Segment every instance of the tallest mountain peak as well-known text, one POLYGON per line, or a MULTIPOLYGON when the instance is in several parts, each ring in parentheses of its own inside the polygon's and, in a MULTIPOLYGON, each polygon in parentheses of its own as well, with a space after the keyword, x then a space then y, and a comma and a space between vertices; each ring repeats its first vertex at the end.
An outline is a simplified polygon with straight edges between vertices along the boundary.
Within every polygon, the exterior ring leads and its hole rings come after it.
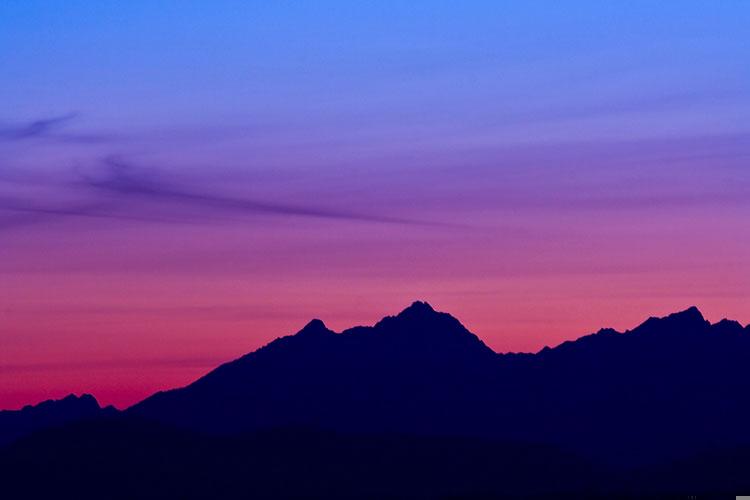
POLYGON ((310 321, 305 325, 303 329, 298 332, 298 336, 300 334, 306 335, 313 334, 326 333, 330 331, 326 326, 322 320, 315 318, 310 321))
POLYGON ((372 328, 379 333, 378 337, 385 346, 395 342, 403 352, 438 355, 448 358, 469 354, 494 355, 494 352, 473 334, 466 329, 456 318, 447 313, 435 311, 431 305, 423 301, 416 301, 395 316, 386 316, 372 328))
POLYGON ((398 314, 398 317, 408 316, 415 315, 421 315, 436 314, 435 310, 431 306, 430 304, 424 301, 414 301, 412 304, 398 314))

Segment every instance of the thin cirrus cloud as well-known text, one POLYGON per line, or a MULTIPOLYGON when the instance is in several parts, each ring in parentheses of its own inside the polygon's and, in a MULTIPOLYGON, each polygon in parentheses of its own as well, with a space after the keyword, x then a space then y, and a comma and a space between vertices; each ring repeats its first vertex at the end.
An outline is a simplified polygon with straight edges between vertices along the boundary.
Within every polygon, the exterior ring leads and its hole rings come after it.
POLYGON ((35 120, 30 122, 16 125, 7 125, 0 128, 0 138, 6 140, 22 140, 44 136, 48 136, 52 133, 61 128, 76 117, 76 113, 68 113, 64 115, 35 120))
POLYGON ((209 127, 205 126, 156 128, 145 130, 123 130, 116 132, 103 131, 71 130, 71 126, 80 121, 81 115, 77 112, 70 112, 60 115, 54 115, 23 122, 6 121, 0 122, 0 143, 36 143, 43 141, 48 143, 90 145, 114 143, 151 143, 170 144, 174 142, 194 141, 209 142, 235 137, 244 137, 257 132, 258 128, 244 124, 229 124, 209 127))
POLYGON ((107 134, 69 132, 64 129, 79 116, 77 112, 71 112, 62 115, 39 119, 23 123, 0 125, 0 142, 16 142, 42 139, 50 141, 66 143, 96 143, 109 141, 115 137, 107 134))
POLYGON ((6 197, 0 197, 0 211, 10 212, 10 216, 0 217, 0 229, 8 229, 13 227, 46 222, 59 218, 75 217, 84 218, 116 219, 146 222, 175 222, 176 220, 154 214, 140 216, 135 214, 119 213, 117 205, 109 202, 70 203, 48 206, 38 204, 30 200, 6 197))
POLYGON ((132 165, 115 158, 110 157, 103 161, 108 169, 107 176, 102 179, 89 178, 85 181, 87 185, 98 190, 114 195, 151 201, 166 202, 191 206, 195 208, 251 215, 259 214, 263 215, 296 216, 386 223, 430 225, 434 223, 401 218, 361 213, 343 209, 331 209, 274 202, 269 202, 246 198, 239 198, 198 190, 183 188, 174 183, 170 183, 161 179, 157 181, 140 171, 132 165))
MULTIPOLYGON (((0 210, 10 214, 0 218, 0 230, 27 224, 32 224, 72 217, 99 218, 175 223, 189 223, 205 221, 207 217, 238 216, 271 216, 312 218, 374 223, 409 225, 441 225, 441 223, 353 211, 345 208, 329 208, 235 197, 191 186, 186 186, 167 179, 162 176, 156 177, 149 171, 130 164, 118 158, 108 157, 102 161, 103 173, 99 175, 86 175, 72 185, 75 194, 86 197, 92 201, 84 202, 61 202, 57 204, 39 204, 32 199, 0 197, 0 210), (161 206, 163 211, 153 210, 161 206)), ((71 185, 57 187, 70 189, 71 185)))
MULTIPOLYGON (((14 185, 14 197, 0 196, 0 230, 70 218, 92 218, 177 223, 203 222, 229 216, 266 216, 299 217, 386 224, 436 226, 445 225, 439 222, 427 221, 357 211, 346 208, 328 207, 229 196, 190 184, 186 185, 155 175, 156 171, 138 167, 111 155, 100 161, 98 175, 84 175, 75 183, 64 183, 22 175, 0 178, 0 182, 14 185), (19 197, 15 191, 23 191, 24 186, 43 186, 54 191, 52 198, 83 198, 85 201, 38 201, 38 196, 19 197), (144 204, 149 204, 149 210, 144 210, 144 204)), ((72 112, 66 114, 13 125, 0 125, 0 143, 22 143, 32 140, 56 143, 91 144, 127 139, 170 141, 172 139, 182 142, 199 131, 187 129, 177 129, 150 134, 118 134, 67 132, 66 128, 79 117, 78 113, 72 112)), ((201 139, 210 141, 248 133, 249 127, 218 127, 200 131, 201 139)))

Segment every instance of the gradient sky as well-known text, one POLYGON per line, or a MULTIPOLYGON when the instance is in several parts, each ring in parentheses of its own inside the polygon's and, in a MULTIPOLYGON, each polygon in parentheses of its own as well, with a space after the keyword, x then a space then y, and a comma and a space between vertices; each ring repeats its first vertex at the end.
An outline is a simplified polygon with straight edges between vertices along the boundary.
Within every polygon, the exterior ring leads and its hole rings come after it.
POLYGON ((497 351, 532 351, 608 326, 628 329, 647 317, 697 305, 712 322, 725 317, 750 322, 750 1, 614 2, 472 2, 66 1, 4 0, 0 10, 0 409, 73 393, 91 392, 102 402, 126 406, 156 390, 183 385, 216 365, 302 327, 313 316, 335 329, 371 323, 419 298, 455 315, 497 351))

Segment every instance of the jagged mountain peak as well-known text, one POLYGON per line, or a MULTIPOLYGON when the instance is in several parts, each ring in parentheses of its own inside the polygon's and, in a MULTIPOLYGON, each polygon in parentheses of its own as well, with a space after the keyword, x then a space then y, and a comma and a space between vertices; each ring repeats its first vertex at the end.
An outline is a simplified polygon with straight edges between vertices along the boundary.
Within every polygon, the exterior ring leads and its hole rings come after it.
POLYGON ((25 405, 22 410, 27 411, 38 410, 42 410, 55 407, 66 407, 70 408, 75 407, 84 408, 82 407, 99 409, 100 407, 98 402, 93 395, 86 393, 82 394, 79 396, 72 393, 62 398, 55 400, 52 399, 46 400, 34 405, 25 405))
POLYGON ((704 322, 706 321, 703 315, 697 306, 691 306, 684 310, 668 315, 666 319, 678 320, 688 322, 704 322))
POLYGON ((463 325, 455 318, 451 315, 447 313, 435 311, 429 303, 421 301, 416 301, 394 316, 387 316, 376 323, 375 328, 387 326, 391 327, 394 325, 417 327, 435 326, 436 323, 443 323, 444 325, 464 329, 463 325))
POLYGON ((438 355, 442 357, 459 357, 471 353, 476 353, 480 355, 496 354, 474 334, 464 327, 460 321, 448 313, 436 311, 429 303, 421 301, 416 301, 395 316, 386 316, 372 327, 359 327, 348 330, 344 333, 373 335, 372 343, 380 343, 384 345, 396 345, 405 352, 409 352, 415 355, 438 355))
POLYGON ((415 301, 397 315, 401 317, 405 316, 428 315, 433 314, 437 314, 433 307, 429 303, 425 301, 420 301, 415 301))
POLYGON ((664 317, 651 317, 634 329, 628 332, 640 334, 656 333, 663 334, 683 334, 707 331, 711 325, 696 306, 692 306, 684 310, 670 314, 664 317))
POLYGON ((736 334, 734 335, 742 334, 745 330, 741 324, 737 321, 725 318, 710 326, 713 332, 728 334, 736 334))
POLYGON ((84 419, 116 414, 118 412, 113 407, 101 408, 96 399, 91 394, 83 394, 79 396, 71 394, 63 398, 55 400, 50 399, 34 405, 27 405, 19 410, 12 410, 0 411, 0 447, 24 435, 39 429, 61 425, 70 422, 84 419))
POLYGON ((665 317, 657 318, 650 318, 650 320, 656 320, 675 323, 686 324, 698 324, 702 325, 706 323, 706 321, 703 315, 697 306, 690 306, 690 308, 670 314, 665 317))
POLYGON ((330 331, 322 320, 315 318, 308 322, 296 335, 311 335, 323 333, 328 333, 332 332, 330 331))

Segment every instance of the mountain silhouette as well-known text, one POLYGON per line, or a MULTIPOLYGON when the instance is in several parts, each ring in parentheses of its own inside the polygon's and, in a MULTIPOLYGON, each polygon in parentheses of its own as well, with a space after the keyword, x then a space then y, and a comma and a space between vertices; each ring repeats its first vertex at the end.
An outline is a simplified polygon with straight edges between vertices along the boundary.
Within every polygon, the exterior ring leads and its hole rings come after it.
MULTIPOLYGON (((750 488, 741 467, 750 463, 750 429, 745 420, 750 411, 750 328, 726 319, 711 325, 695 307, 661 318, 653 317, 625 333, 610 328, 533 353, 497 354, 451 315, 436 311, 426 302, 416 302, 398 314, 384 318, 372 326, 359 326, 336 333, 316 318, 295 334, 277 339, 262 348, 220 366, 186 387, 157 393, 120 413, 91 407, 83 422, 35 433, 0 452, 0 466, 19 478, 35 470, 59 470, 61 483, 85 479, 85 471, 101 468, 94 457, 103 456, 124 467, 149 466, 143 473, 156 497, 175 488, 189 497, 220 484, 230 498, 242 488, 245 496, 334 496, 349 497, 416 496, 421 487, 425 496, 500 496, 521 494, 570 495, 619 493, 646 494, 711 492, 737 492, 731 488, 750 488), (72 447, 75 475, 64 460, 40 462, 50 449, 72 447), (274 490, 286 463, 296 485, 274 490), (259 473, 253 485, 241 486, 246 469, 259 473), (296 463, 291 456, 308 456, 310 463, 296 463), (690 474, 689 488, 682 489, 684 474, 690 474), (383 490, 367 486, 382 479, 383 490), (277 465, 267 465, 268 457, 278 457, 277 465), (425 477, 433 477, 434 483, 426 487, 425 477), (333 470, 353 479, 348 483, 333 470)), ((58 418, 65 413, 46 404, 12 413, 21 422, 35 408, 46 407, 55 418, 41 419, 15 436, 81 418, 58 418)), ((145 485, 132 477, 128 483, 136 492, 145 485)), ((110 471, 99 476, 117 482, 110 471)))
POLYGON ((185 388, 158 393, 129 409, 128 413, 162 422, 207 431, 238 432, 270 427, 305 426, 354 431, 450 432, 462 417, 464 404, 478 396, 471 388, 482 386, 482 379, 495 363, 497 355, 449 314, 435 312, 427 303, 416 302, 397 315, 385 318, 372 327, 356 327, 336 334, 318 320, 312 321, 296 334, 278 339, 261 349, 222 366, 185 388))
POLYGON ((21 437, 41 429, 63 425, 67 423, 96 417, 116 412, 113 407, 101 408, 95 398, 89 394, 84 394, 79 397, 72 394, 60 400, 48 400, 35 405, 28 405, 20 410, 13 411, 9 410, 0 411, 0 446, 11 442, 21 437))
POLYGON ((185 388, 158 393, 127 410, 129 414, 188 429, 222 433, 245 432, 274 427, 302 426, 350 432, 396 432, 412 434, 456 435, 546 442, 608 460, 636 463, 679 456, 712 447, 750 442, 750 433, 742 418, 750 408, 750 375, 745 367, 750 355, 750 335, 738 323, 725 320, 712 326, 695 307, 661 318, 650 318, 636 328, 622 333, 608 329, 532 354, 496 354, 449 314, 437 312, 424 302, 416 302, 396 316, 387 317, 371 327, 355 327, 336 334, 316 319, 294 335, 277 339, 261 349, 222 366, 185 388))

